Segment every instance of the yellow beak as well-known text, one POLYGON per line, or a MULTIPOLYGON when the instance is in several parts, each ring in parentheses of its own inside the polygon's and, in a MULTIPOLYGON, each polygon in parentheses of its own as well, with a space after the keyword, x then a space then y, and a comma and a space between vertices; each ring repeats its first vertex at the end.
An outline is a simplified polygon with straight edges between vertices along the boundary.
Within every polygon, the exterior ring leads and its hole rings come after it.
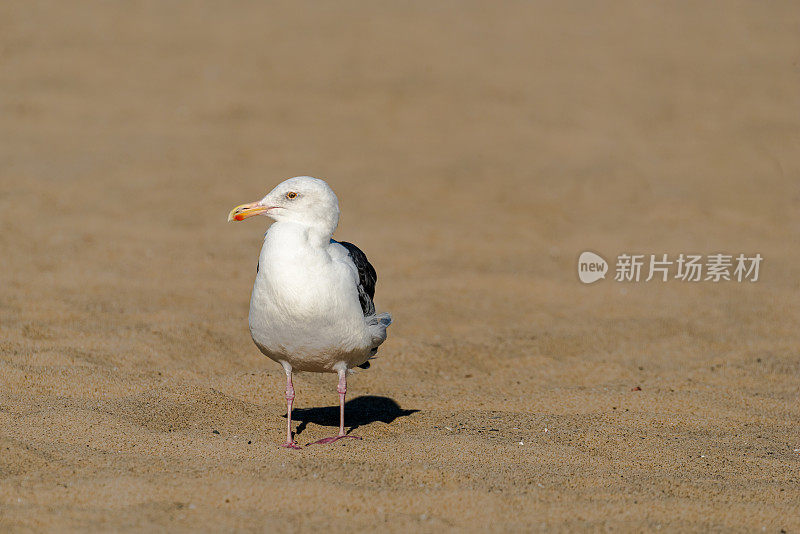
POLYGON ((269 208, 261 205, 257 202, 240 205, 234 208, 228 215, 227 222, 235 221, 242 221, 247 218, 267 212, 269 208))

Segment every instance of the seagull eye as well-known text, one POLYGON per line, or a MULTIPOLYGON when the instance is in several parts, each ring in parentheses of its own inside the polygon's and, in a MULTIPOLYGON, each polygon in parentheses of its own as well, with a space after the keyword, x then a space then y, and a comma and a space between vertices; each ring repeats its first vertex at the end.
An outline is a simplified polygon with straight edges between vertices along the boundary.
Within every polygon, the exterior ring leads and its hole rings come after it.
POLYGON ((286 194, 286 198, 291 200, 296 198, 297 197, 297 193, 292 191, 287 193, 286 194))

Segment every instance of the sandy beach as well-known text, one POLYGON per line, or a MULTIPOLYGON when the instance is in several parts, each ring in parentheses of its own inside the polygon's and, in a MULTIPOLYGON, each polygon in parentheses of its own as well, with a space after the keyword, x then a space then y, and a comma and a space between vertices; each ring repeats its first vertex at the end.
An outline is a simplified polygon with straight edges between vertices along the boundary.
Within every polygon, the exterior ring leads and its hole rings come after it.
MULTIPOLYGON (((0 4, 0 532, 315 532, 562 531, 800 532, 800 40, 798 3, 390 2, 11 2, 0 4), (299 175, 324 177, 339 195, 342 215, 336 238, 359 244, 379 273, 375 305, 395 318, 374 365, 349 378, 346 425, 363 438, 295 451, 280 449, 285 427, 284 371, 257 351, 248 334, 248 305, 266 218, 225 223, 232 206, 259 199, 284 178, 299 175), (718 254, 763 256, 758 281, 615 281, 613 264, 620 254, 718 254), (577 279, 577 256, 589 249, 611 263, 607 279, 587 285, 577 279)), ((336 375, 296 375, 297 440, 304 445, 333 433, 338 425, 336 375)))

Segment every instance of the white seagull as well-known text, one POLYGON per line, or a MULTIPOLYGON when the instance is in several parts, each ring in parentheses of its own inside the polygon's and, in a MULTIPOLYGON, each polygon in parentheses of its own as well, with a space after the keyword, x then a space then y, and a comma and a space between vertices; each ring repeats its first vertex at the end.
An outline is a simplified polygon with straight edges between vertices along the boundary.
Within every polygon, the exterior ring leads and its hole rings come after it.
POLYGON ((373 299, 377 274, 364 253, 352 243, 333 241, 332 235, 337 226, 340 213, 337 196, 324 180, 302 176, 285 180, 259 201, 238 206, 229 213, 228 221, 241 221, 249 217, 263 214, 274 220, 265 235, 250 303, 249 325, 252 338, 262 353, 282 365, 286 373, 287 437, 284 447, 299 449, 292 436, 291 417, 294 394, 292 371, 337 372, 340 405, 340 423, 338 435, 320 440, 314 443, 330 443, 343 438, 360 438, 344 433, 344 409, 347 374, 355 367, 369 368, 368 361, 387 337, 386 329, 392 323, 389 313, 376 314, 373 299))

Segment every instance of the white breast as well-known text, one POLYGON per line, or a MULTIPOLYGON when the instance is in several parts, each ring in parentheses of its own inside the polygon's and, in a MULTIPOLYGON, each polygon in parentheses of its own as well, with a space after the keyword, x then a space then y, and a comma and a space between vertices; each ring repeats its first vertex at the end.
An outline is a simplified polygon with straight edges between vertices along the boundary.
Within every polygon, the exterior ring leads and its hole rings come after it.
POLYGON ((335 372, 340 366, 351 367, 364 362, 368 358, 373 342, 360 306, 352 268, 345 263, 339 252, 326 243, 315 243, 307 228, 290 223, 281 222, 272 225, 266 235, 259 259, 259 268, 251 298, 249 321, 252 338, 264 354, 277 361, 285 361, 298 371, 335 372))

